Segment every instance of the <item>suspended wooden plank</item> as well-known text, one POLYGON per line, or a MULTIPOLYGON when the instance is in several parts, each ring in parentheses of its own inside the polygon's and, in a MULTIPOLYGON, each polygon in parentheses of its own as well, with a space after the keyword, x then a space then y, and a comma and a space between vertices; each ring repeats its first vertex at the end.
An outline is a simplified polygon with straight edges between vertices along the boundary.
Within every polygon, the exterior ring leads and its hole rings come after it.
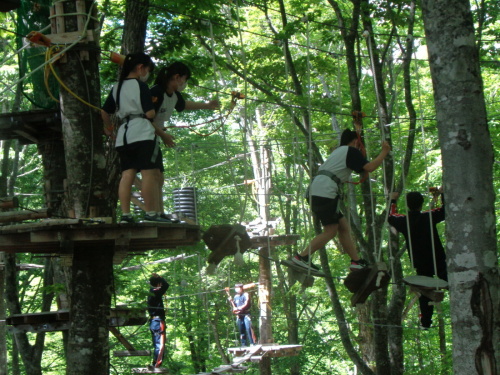
POLYGON ((235 255, 238 250, 243 253, 251 246, 251 242, 245 227, 239 224, 229 225, 228 223, 223 225, 213 225, 207 230, 203 236, 203 239, 207 246, 212 252, 207 259, 208 263, 214 264, 216 265, 220 263, 225 256, 230 256, 235 255))
POLYGON ((47 208, 40 209, 31 211, 30 210, 16 211, 0 212, 0 223, 17 222, 27 220, 31 220, 43 218, 47 218, 51 216, 51 210, 47 208))
MULTIPOLYGON (((261 345, 261 350, 255 353, 254 356, 260 355, 270 357, 274 357, 295 356, 299 354, 303 346, 298 344, 281 345, 274 343, 272 344, 265 344, 261 345)), ((245 355, 252 347, 236 347, 234 348, 228 348, 228 352, 236 356, 241 357, 245 355)))
POLYGON ((413 276, 409 276, 402 279, 406 284, 415 286, 420 288, 435 289, 448 289, 448 282, 442 279, 425 276, 419 275, 415 275, 413 276))
POLYGON ((448 289, 448 282, 442 279, 418 275, 405 277, 403 280, 406 284, 410 286, 410 291, 411 291, 419 295, 424 295, 432 301, 437 303, 441 302, 444 298, 444 293, 443 289, 448 289))
POLYGON ((164 368, 153 368, 148 367, 144 368, 132 368, 132 373, 145 373, 143 374, 150 373, 163 373, 168 374, 170 373, 168 369, 164 368))
POLYGON ((386 287, 390 279, 386 264, 382 262, 378 262, 363 269, 351 271, 344 281, 344 285, 354 294, 351 298, 351 302, 352 306, 364 303, 370 294, 379 288, 386 287))
POLYGON ((290 260, 282 260, 281 263, 282 264, 294 270, 303 274, 308 275, 319 277, 325 277, 325 274, 321 271, 316 270, 312 269, 308 269, 297 264, 290 260))

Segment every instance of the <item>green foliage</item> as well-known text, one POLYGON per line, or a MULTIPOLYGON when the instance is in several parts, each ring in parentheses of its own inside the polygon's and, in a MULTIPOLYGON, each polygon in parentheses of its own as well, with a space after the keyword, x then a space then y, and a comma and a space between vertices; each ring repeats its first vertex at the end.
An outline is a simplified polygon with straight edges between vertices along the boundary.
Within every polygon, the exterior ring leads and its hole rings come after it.
MULTIPOLYGON (((302 236, 297 245, 277 248, 272 260, 284 259, 293 252, 300 251, 314 234, 308 209, 302 196, 311 166, 307 129, 312 129, 311 138, 324 159, 337 145, 338 133, 332 122, 340 129, 352 127, 350 87, 338 19, 327 2, 284 1, 286 14, 280 14, 278 2, 164 1, 153 0, 150 5, 147 50, 161 66, 180 59, 191 67, 194 75, 184 95, 190 100, 201 101, 217 97, 222 103, 222 112, 198 111, 175 114, 170 125, 180 126, 168 131, 176 137, 177 147, 163 150, 165 170, 164 200, 167 211, 173 211, 173 190, 180 187, 196 186, 199 223, 204 231, 212 225, 248 222, 259 216, 254 187, 247 182, 254 178, 246 132, 253 126, 255 145, 269 148, 272 153, 272 188, 269 208, 271 217, 281 217, 277 233, 296 233, 302 236), (247 95, 223 124, 220 120, 190 129, 180 127, 200 124, 226 113, 233 89, 247 95), (265 127, 258 129, 256 108, 265 127), (285 63, 286 43, 292 60, 285 63)), ((147 281, 152 271, 164 275, 171 285, 167 295, 167 364, 173 373, 194 374, 196 364, 211 369, 221 364, 214 335, 217 331, 222 349, 238 345, 234 322, 223 288, 240 281, 244 283, 258 281, 258 256, 250 251, 245 253, 246 266, 236 267, 228 257, 221 262, 215 275, 207 275, 205 268, 208 250, 200 244, 190 248, 149 252, 132 256, 114 269, 115 286, 113 303, 145 308, 148 291, 147 281), (168 263, 150 263, 180 253, 197 256, 168 263), (139 270, 121 270, 131 265, 140 265, 139 270), (193 350, 200 355, 195 362, 191 355, 193 350)), ((421 56, 425 48, 422 23, 418 17, 413 35, 419 59, 411 62, 413 101, 418 113, 417 130, 410 130, 403 90, 402 49, 407 31, 409 10, 407 2, 373 1, 367 9, 374 24, 374 37, 380 51, 386 51, 383 70, 388 105, 396 180, 400 179, 408 135, 415 133, 412 164, 403 189, 425 191, 428 187, 441 185, 441 161, 428 64, 421 56)), ((300 374, 345 374, 353 371, 353 366, 341 343, 336 320, 322 279, 316 279, 314 287, 305 290, 277 276, 273 280, 272 302, 275 342, 287 343, 288 318, 286 314, 290 299, 296 296, 300 343, 305 345, 299 357, 273 360, 273 370, 278 374, 286 374, 292 365, 300 363, 300 374)), ((495 148, 494 185, 500 197, 500 107, 497 57, 499 30, 497 1, 484 1, 485 8, 475 7, 476 25, 482 24, 480 51, 491 138, 495 148)), ((404 331, 405 374, 449 373, 451 366, 451 331, 448 302, 446 298, 442 304, 447 353, 440 353, 437 327, 425 332, 418 330, 418 308, 414 305, 401 323, 404 331)), ((370 158, 379 152, 381 139, 377 114, 377 103, 367 46, 359 28, 357 38, 357 54, 361 101, 367 116, 364 121, 365 139, 370 158)), ((36 208, 44 206, 42 162, 33 144, 22 148, 16 191, 24 207, 36 208)), ((357 310, 349 305, 350 294, 341 283, 346 274, 347 257, 340 254, 337 244, 331 242, 327 248, 336 285, 356 349, 362 351, 360 328, 367 326, 373 329, 373 322, 359 322, 357 310)), ((105 15, 100 42, 104 57, 111 51, 120 52, 124 1, 105 0, 100 3, 100 12, 105 15)), ((44 374, 63 374, 65 365, 60 333, 47 334, 43 362, 44 374)), ((21 300, 27 311, 39 311, 41 271, 19 273, 21 300)), ((120 328, 121 333, 139 350, 151 349, 150 334, 147 325, 120 328)), ((149 363, 149 358, 111 358, 111 374, 120 374, 149 363)), ((373 173, 372 193, 377 213, 381 214, 386 206, 383 172, 373 173)), ((116 79, 118 66, 103 58, 100 66, 103 99, 116 79)), ((357 211, 365 233, 371 230, 362 201, 361 190, 356 186, 357 211)), ((0 29, 0 36, 5 47, 0 54, 1 59, 14 52, 16 43, 12 35, 0 29)), ((18 75, 14 61, 10 60, 1 69, 2 82, 13 82, 18 75)), ((349 26, 352 3, 338 4, 349 26)), ((8 109, 14 101, 14 92, 6 92, 0 100, 8 109)), ((257 294, 252 291, 254 327, 258 326, 257 294)), ((15 21, 0 13, 0 25, 11 28, 15 21)), ((413 273, 407 257, 402 255, 403 274, 413 273)), ((119 342, 111 336, 110 350, 124 350, 119 342)), ((61 284, 46 288, 47 292, 61 293, 61 284)), ((28 110, 31 104, 23 99, 21 109, 28 110)), ((407 307, 413 296, 408 292, 404 302, 407 307)), ((30 261, 30 256, 20 255, 19 261, 30 261)), ((9 354, 12 347, 12 337, 8 337, 9 354)), ((496 211, 500 210, 500 201, 496 198, 496 211)), ((10 168, 15 155, 9 155, 10 168)), ((273 275, 279 274, 273 263, 273 275)))

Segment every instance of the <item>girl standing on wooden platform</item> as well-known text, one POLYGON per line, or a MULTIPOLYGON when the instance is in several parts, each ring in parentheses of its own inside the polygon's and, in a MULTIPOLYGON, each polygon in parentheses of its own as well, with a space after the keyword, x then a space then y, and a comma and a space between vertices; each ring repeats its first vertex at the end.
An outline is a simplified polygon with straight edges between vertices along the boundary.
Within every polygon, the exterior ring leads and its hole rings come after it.
POLYGON ((128 54, 124 62, 118 83, 113 87, 101 111, 106 134, 111 135, 112 124, 110 114, 116 113, 122 121, 117 134, 115 146, 119 154, 122 174, 118 194, 122 212, 121 223, 134 223, 134 219, 130 213, 131 188, 137 173, 141 171, 142 179, 142 187, 141 192, 146 208, 144 221, 169 222, 157 215, 158 198, 156 177, 162 165, 161 155, 156 137, 158 132, 160 137, 164 138, 165 133, 160 129, 155 128, 152 122, 155 114, 152 97, 146 82, 155 65, 149 56, 143 53, 128 54))
MULTIPOLYGON (((181 93, 187 86, 187 81, 191 76, 191 72, 188 66, 181 62, 175 62, 165 68, 162 68, 158 74, 154 85, 151 89, 156 115, 153 121, 156 128, 164 129, 165 122, 169 121, 175 109, 178 113, 185 110, 198 110, 203 109, 214 110, 220 107, 219 100, 211 100, 207 102, 198 102, 188 101, 184 99, 181 93)), ((163 211, 163 200, 162 187, 164 183, 164 168, 162 163, 157 175, 159 211, 160 218, 175 220, 169 215, 165 215, 163 211)), ((175 147, 174 137, 166 133, 164 142, 167 147, 175 147)))

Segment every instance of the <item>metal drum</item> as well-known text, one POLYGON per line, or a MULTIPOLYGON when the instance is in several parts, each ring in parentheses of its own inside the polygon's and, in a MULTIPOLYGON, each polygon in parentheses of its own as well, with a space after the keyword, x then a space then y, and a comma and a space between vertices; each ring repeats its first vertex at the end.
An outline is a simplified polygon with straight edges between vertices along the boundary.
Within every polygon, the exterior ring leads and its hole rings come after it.
POLYGON ((197 222, 196 192, 196 187, 184 187, 184 188, 173 189, 174 207, 174 211, 177 215, 187 217, 197 222))

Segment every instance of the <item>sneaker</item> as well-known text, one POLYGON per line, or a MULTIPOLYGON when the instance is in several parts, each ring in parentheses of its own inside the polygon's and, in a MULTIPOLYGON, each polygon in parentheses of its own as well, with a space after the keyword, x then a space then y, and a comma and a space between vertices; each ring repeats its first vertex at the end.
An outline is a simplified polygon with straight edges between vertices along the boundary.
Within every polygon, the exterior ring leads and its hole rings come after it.
POLYGON ((310 268, 316 271, 320 271, 320 267, 316 265, 315 265, 311 262, 310 264, 307 256, 305 257, 301 256, 298 254, 297 254, 292 258, 292 262, 296 264, 305 268, 310 268))
POLYGON ((366 268, 369 266, 368 262, 363 259, 358 259, 360 260, 356 261, 351 260, 350 269, 351 270, 357 270, 366 268))
POLYGON ((173 216, 175 215, 162 213, 159 216, 164 219, 168 220, 172 223, 180 223, 180 220, 175 217, 173 216))
POLYGON ((122 215, 121 219, 120 220, 120 224, 134 224, 135 222, 135 220, 133 216, 129 215, 122 215))
POLYGON ((171 223, 171 220, 165 219, 161 217, 158 214, 150 215, 146 213, 147 214, 144 214, 143 220, 146 222, 154 222, 167 223, 171 223))

